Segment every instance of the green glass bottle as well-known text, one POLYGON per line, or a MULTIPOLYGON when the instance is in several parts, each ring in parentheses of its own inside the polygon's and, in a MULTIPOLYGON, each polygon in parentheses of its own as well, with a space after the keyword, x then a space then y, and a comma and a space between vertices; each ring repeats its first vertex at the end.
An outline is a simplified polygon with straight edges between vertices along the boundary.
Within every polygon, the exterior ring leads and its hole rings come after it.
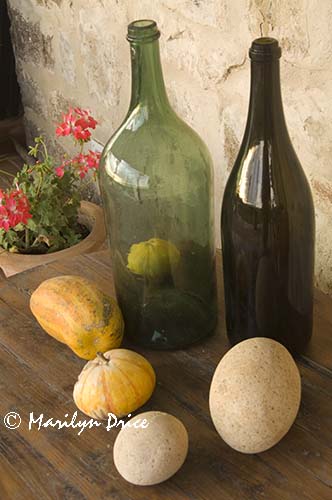
POLYGON ((277 40, 270 38, 261 38, 254 41, 249 52, 251 60, 251 90, 247 124, 239 153, 225 189, 222 210, 222 240, 227 332, 232 345, 249 337, 263 336, 272 338, 282 343, 294 354, 304 350, 312 334, 313 312, 313 287, 315 224, 313 201, 309 185, 289 138, 283 111, 280 84, 279 60, 281 53, 277 40))
POLYGON ((105 146, 100 163, 100 184, 112 257, 115 285, 118 300, 124 316, 126 336, 134 342, 143 346, 159 349, 182 348, 202 339, 213 332, 216 322, 215 254, 213 208, 213 181, 211 160, 208 150, 197 134, 176 115, 168 100, 163 79, 159 53, 159 32, 155 21, 140 20, 129 24, 127 38, 130 43, 132 70, 132 94, 129 110, 123 123, 105 146))

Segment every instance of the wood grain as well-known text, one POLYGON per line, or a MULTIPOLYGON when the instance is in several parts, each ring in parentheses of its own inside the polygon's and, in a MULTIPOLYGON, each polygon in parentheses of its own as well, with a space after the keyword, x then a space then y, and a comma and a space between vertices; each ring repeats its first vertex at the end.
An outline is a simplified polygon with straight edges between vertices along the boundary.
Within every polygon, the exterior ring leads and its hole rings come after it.
MULTIPOLYGON (((180 418, 188 429, 190 440, 190 451, 184 467, 169 481, 154 487, 136 487, 125 482, 118 474, 113 465, 112 446, 118 430, 113 429, 107 432, 104 426, 85 430, 80 437, 75 429, 61 429, 28 427, 30 413, 64 421, 66 414, 71 418, 76 409, 72 399, 72 388, 85 362, 78 358, 66 347, 47 335, 38 325, 29 311, 29 298, 33 290, 45 279, 62 274, 79 274, 95 280, 104 291, 114 294, 111 263, 107 252, 53 262, 0 282, 0 499, 57 499, 168 500, 254 500, 264 498, 271 500, 332 500, 332 340, 330 335, 332 324, 332 300, 317 291, 315 299, 315 329, 312 342, 305 356, 298 359, 302 379, 303 395, 300 412, 294 425, 286 437, 274 448, 259 455, 244 455, 232 450, 219 438, 210 419, 208 407, 208 391, 214 370, 224 352, 229 348, 225 331, 222 305, 217 333, 206 341, 187 350, 161 353, 134 348, 150 360, 157 373, 157 389, 143 410, 156 409, 169 412, 180 418), (22 425, 17 430, 8 430, 2 423, 3 416, 10 411, 20 412, 22 425)), ((220 304, 222 304, 222 286, 219 282, 220 304)), ((78 419, 86 419, 84 415, 78 412, 78 419)), ((220 278, 220 261, 217 273, 220 278)))

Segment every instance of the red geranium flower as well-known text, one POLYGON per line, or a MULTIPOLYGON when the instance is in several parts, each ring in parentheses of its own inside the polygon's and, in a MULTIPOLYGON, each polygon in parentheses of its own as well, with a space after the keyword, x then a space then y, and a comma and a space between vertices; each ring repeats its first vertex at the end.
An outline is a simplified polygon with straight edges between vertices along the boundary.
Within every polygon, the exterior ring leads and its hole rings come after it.
POLYGON ((98 169, 99 165, 100 157, 101 157, 101 153, 89 150, 89 152, 86 156, 86 161, 90 169, 91 168, 98 169))
POLYGON ((59 166, 61 167, 56 167, 55 170, 56 175, 60 178, 62 178, 64 174, 64 170, 65 166, 63 165, 59 166))
POLYGON ((6 231, 17 226, 20 223, 26 224, 32 216, 30 212, 30 207, 29 202, 25 194, 19 189, 14 189, 8 192, 4 192, 0 190, 0 229, 4 229, 6 231))
POLYGON ((83 179, 90 170, 94 170, 98 169, 101 154, 98 152, 94 152, 90 150, 87 154, 80 153, 70 160, 63 161, 63 164, 55 169, 57 177, 63 177, 65 167, 69 166, 77 170, 79 177, 83 179))
POLYGON ((79 125, 75 125, 73 128, 73 129, 72 133, 76 140, 81 140, 85 142, 86 142, 90 139, 91 135, 91 132, 86 128, 87 129, 81 128, 83 127, 79 125))
POLYGON ((86 142, 90 140, 91 134, 90 129, 95 129, 97 122, 90 114, 90 111, 79 108, 75 108, 74 110, 70 108, 68 113, 63 115, 63 122, 58 125, 56 129, 56 136, 67 136, 71 134, 78 141, 86 142))

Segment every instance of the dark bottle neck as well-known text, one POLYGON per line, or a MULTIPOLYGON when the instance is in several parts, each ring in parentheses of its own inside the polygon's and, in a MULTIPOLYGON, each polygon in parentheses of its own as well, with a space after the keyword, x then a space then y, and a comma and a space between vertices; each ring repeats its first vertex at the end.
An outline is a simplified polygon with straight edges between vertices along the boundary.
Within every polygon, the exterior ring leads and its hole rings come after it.
POLYGON ((272 139, 275 134, 281 135, 288 132, 287 131, 282 102, 280 80, 280 69, 279 58, 262 61, 251 60, 251 81, 250 100, 247 124, 247 132, 252 140, 263 140, 272 139))
POLYGON ((159 44, 158 39, 153 41, 142 43, 131 42, 131 56, 132 78, 132 90, 130 106, 130 112, 139 105, 149 108, 149 112, 157 111, 162 112, 169 108, 169 103, 165 87, 160 59, 159 44))

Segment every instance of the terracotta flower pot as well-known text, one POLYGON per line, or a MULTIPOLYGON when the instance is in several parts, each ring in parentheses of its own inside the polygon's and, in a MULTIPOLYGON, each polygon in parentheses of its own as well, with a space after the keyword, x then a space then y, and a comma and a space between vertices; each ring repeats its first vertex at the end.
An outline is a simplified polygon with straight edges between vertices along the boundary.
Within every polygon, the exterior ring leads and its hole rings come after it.
POLYGON ((90 253, 101 249, 105 244, 106 240, 106 236, 103 212, 102 208, 95 204, 87 201, 82 201, 79 216, 79 222, 87 227, 90 231, 89 235, 83 240, 77 244, 71 247, 54 253, 38 255, 33 255, 13 253, 0 249, 0 267, 7 278, 24 271, 38 266, 47 263, 64 258, 82 254, 90 253))

